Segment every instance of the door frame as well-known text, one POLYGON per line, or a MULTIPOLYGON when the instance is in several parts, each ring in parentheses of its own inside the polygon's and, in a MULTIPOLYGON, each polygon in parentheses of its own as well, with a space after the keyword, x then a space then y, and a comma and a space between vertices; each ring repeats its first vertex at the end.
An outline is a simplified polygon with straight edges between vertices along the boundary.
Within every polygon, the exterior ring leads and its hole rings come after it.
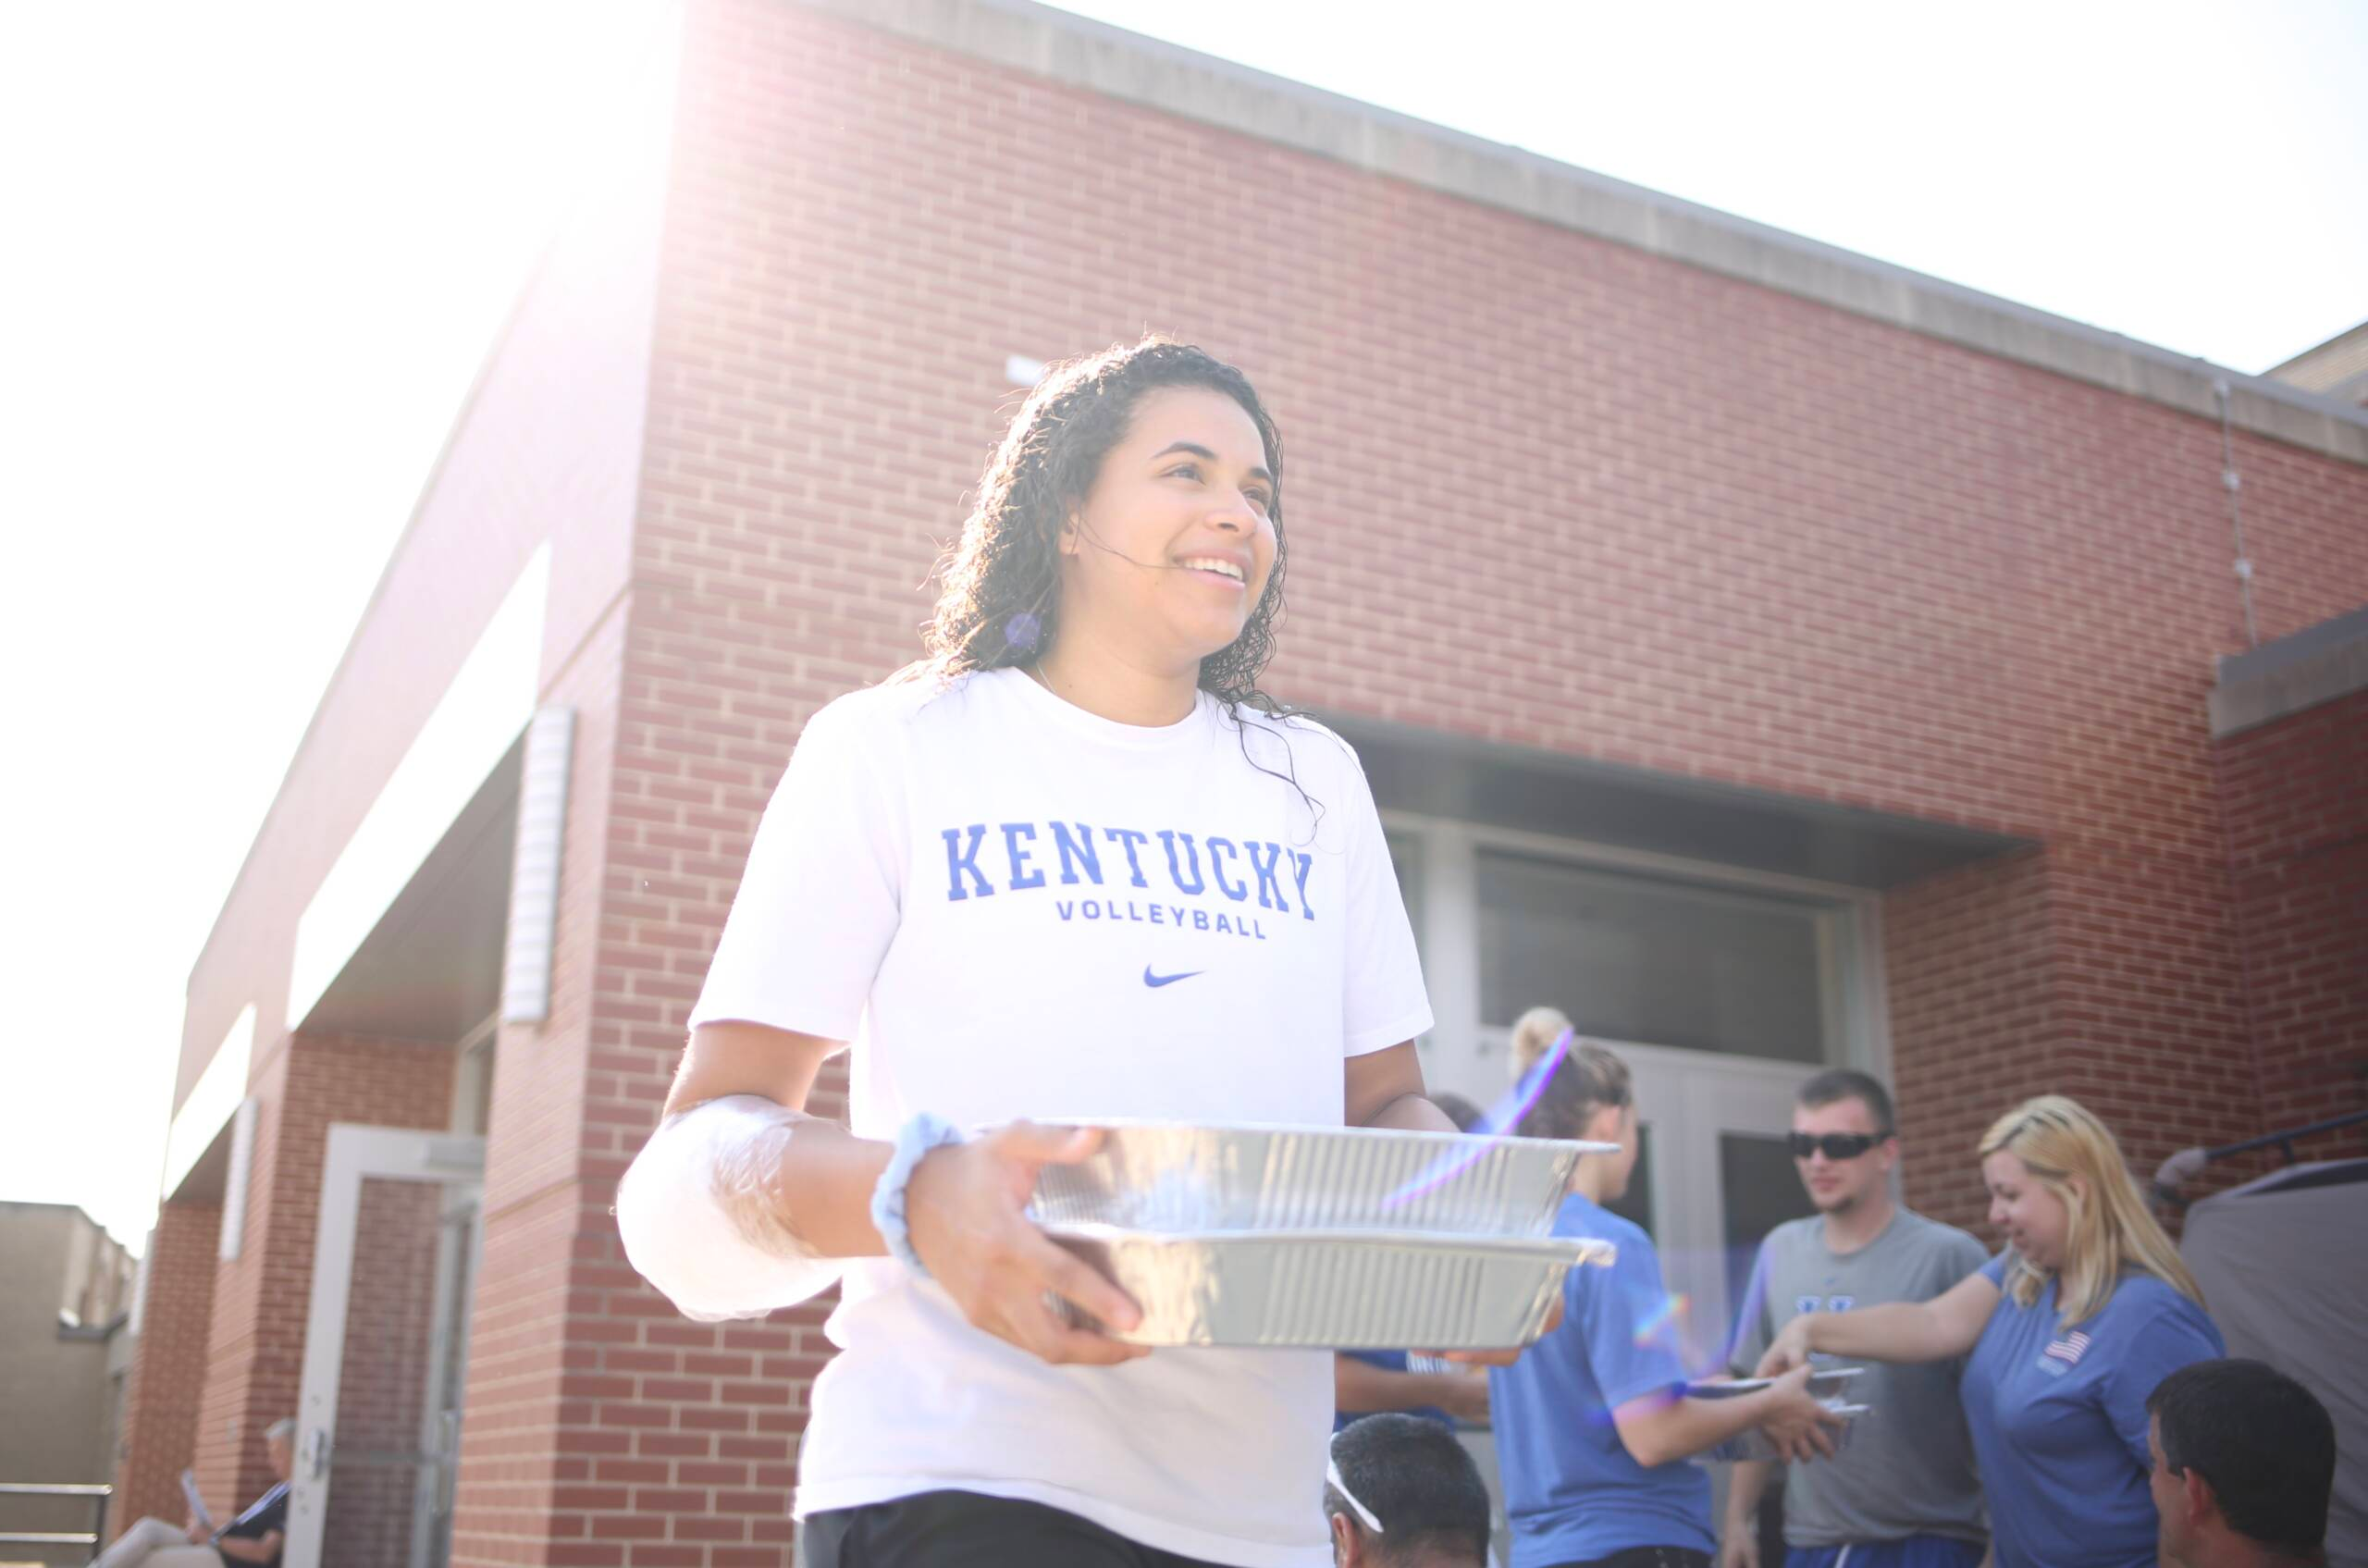
MULTIPOLYGON (((345 1341, 363 1183, 371 1178, 482 1188, 486 1140, 441 1132, 333 1122, 327 1130, 298 1409, 299 1439, 290 1478, 283 1568, 320 1568, 345 1341)), ((439 1273, 445 1246, 439 1235, 439 1273)))
POLYGON ((1788 1130, 1794 1092, 1812 1074, 1846 1065, 1891 1080, 1892 1054, 1883 957, 1882 895, 1878 890, 1410 811, 1385 809, 1379 815, 1419 880, 1413 910, 1423 970, 1437 1022, 1418 1044, 1431 1086, 1461 1093, 1484 1106, 1498 1101, 1510 1084, 1510 1027, 1485 1021, 1481 1001, 1477 864, 1482 851, 1510 852, 1588 873, 1676 883, 1696 896, 1775 895, 1801 902, 1816 918, 1828 1033, 1823 1059, 1802 1062, 1605 1039, 1632 1069, 1640 1110, 1654 1129, 1650 1151, 1655 1236, 1670 1290, 1686 1296, 1689 1313, 1681 1336, 1690 1364, 1723 1347, 1733 1312, 1724 1267, 1724 1203, 1719 1181, 1720 1133, 1728 1130, 1774 1136, 1788 1130))

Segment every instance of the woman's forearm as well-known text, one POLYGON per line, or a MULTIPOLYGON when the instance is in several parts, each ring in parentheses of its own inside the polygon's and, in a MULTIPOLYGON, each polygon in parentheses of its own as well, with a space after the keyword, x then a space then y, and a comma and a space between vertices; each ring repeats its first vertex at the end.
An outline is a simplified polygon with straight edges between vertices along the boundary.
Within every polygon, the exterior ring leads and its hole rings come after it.
POLYGON ((891 1143, 857 1138, 833 1121, 802 1122, 782 1158, 779 1191, 788 1220, 800 1238, 818 1256, 834 1259, 883 1256, 887 1252, 870 1216, 870 1197, 893 1153, 891 1143))
POLYGON ((615 1214, 629 1262, 689 1315, 709 1319, 758 1315, 819 1293, 837 1279, 845 1258, 879 1255, 884 1249, 870 1215, 870 1195, 891 1154, 887 1145, 854 1138, 834 1123, 807 1117, 759 1095, 732 1095, 697 1104, 668 1117, 636 1157, 618 1188, 615 1214))
POLYGON ((1766 1389, 1732 1399, 1668 1398, 1654 1395, 1624 1403, 1614 1412, 1614 1425, 1622 1444, 1638 1463, 1648 1468, 1690 1457, 1763 1424, 1773 1414, 1776 1401, 1766 1389))
POLYGON ((1808 1349, 1829 1354, 1861 1357, 1888 1362, 1913 1363, 1941 1360, 1960 1352, 1964 1347, 1952 1343, 1947 1328, 1927 1303, 1903 1303, 1872 1306, 1837 1313, 1816 1313, 1803 1315, 1808 1349))

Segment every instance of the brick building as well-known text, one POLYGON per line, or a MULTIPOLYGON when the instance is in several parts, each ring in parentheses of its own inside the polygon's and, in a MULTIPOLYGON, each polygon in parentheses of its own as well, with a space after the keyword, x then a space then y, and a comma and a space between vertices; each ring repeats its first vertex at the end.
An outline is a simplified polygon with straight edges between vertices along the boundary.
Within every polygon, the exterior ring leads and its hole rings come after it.
POLYGON ((828 1352, 819 1308, 724 1327, 684 1322, 624 1266, 608 1211, 615 1180, 652 1123, 758 815, 808 715, 912 656, 926 574, 1029 364, 1164 328, 1243 364, 1283 422, 1291 466, 1291 611, 1269 685, 1356 741, 1387 815, 1440 1022, 1423 1048, 1435 1084, 1486 1096, 1520 1007, 1557 1001, 1637 1063, 1649 1142, 1640 1204, 1705 1323, 1724 1313, 1735 1253, 1790 1201, 1778 1133, 1792 1086, 1824 1062, 1866 1063, 1899 1083, 1912 1202, 1959 1221, 1979 1216, 1970 1142, 2016 1096, 2061 1088, 2106 1113, 2140 1162, 2362 1104, 2368 1056, 2368 411, 2240 376, 1519 153, 1012 0, 700 0, 660 50, 610 176, 551 253, 489 362, 191 973, 171 1148, 128 1426, 120 1517, 166 1510, 183 1463, 214 1497, 262 1488, 261 1426, 293 1410, 304 1426, 290 1568, 405 1562, 735 1565, 782 1562, 805 1387, 828 1352), (2252 575, 2238 579, 2224 426, 2252 575))
MULTIPOLYGON (((98 1488, 112 1479, 120 1400, 121 1348, 128 1342, 136 1266, 126 1249, 79 1208, 68 1204, 0 1201, 0 1485, 98 1488)), ((81 1562, 87 1549, 68 1542, 28 1541, 24 1537, 85 1535, 92 1530, 103 1499, 79 1495, 0 1495, 0 1552, 10 1562, 81 1562)))

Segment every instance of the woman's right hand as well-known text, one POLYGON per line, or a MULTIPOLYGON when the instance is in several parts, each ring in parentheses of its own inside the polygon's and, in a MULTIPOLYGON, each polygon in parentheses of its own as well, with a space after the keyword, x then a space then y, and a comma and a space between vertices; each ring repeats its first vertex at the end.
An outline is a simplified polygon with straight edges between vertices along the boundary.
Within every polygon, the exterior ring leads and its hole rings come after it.
POLYGON ((1800 1314, 1788 1320, 1776 1335, 1756 1368, 1754 1376, 1760 1377, 1778 1377, 1808 1364, 1809 1357, 1808 1331, 1809 1315, 1800 1314))
POLYGON ((1778 1451, 1790 1463, 1806 1463, 1819 1457, 1832 1458, 1836 1451, 1832 1435, 1847 1425, 1845 1419, 1827 1409, 1808 1389, 1811 1368, 1804 1363, 1783 1375, 1765 1392, 1766 1413, 1759 1426, 1778 1451))
POLYGON ((1067 1324, 1046 1303, 1046 1292, 1060 1295, 1106 1325, 1125 1330, 1141 1322, 1140 1309, 1122 1290, 1086 1263, 1049 1240, 1024 1214, 1043 1166, 1082 1162, 1099 1147, 1104 1134, 1097 1129, 1053 1130, 1020 1121, 974 1141, 933 1149, 915 1167, 905 1192, 907 1232, 915 1253, 973 1325, 1053 1364, 1113 1364, 1139 1358, 1150 1350, 1067 1324))

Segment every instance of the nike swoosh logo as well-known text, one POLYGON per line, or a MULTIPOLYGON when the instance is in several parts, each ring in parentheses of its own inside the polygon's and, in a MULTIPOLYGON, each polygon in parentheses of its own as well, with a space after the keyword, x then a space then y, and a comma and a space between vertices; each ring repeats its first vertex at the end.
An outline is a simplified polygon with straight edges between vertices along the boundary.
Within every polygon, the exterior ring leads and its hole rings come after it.
POLYGON ((1197 976, 1205 971, 1189 971, 1166 975, 1156 975, 1147 963, 1142 977, 1143 982, 1147 987, 1157 988, 1197 976))

